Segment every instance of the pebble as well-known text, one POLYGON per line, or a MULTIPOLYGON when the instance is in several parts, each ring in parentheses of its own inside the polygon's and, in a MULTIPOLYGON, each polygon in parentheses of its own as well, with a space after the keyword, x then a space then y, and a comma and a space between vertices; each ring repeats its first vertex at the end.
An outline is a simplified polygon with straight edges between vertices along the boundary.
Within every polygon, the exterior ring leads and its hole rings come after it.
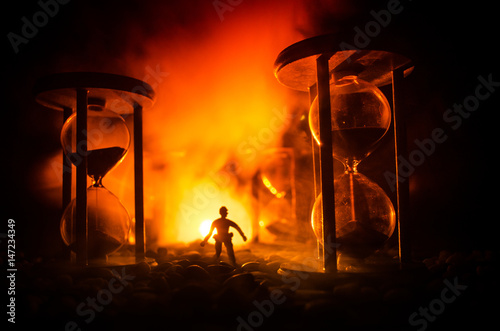
POLYGON ((188 259, 181 259, 183 260, 179 260, 175 261, 175 265, 176 264, 183 267, 184 268, 185 268, 192 264, 191 263, 188 259))
POLYGON ((248 292, 246 293, 252 292, 255 288, 257 284, 254 277, 251 273, 242 273, 240 274, 234 275, 224 281, 223 286, 223 287, 236 289, 237 290, 241 292, 248 292))
POLYGON ((248 263, 244 263, 241 267, 242 270, 248 272, 252 271, 256 271, 259 270, 260 266, 260 263, 258 262, 246 262, 248 263))
POLYGON ((79 285, 83 286, 87 286, 96 290, 99 290, 107 287, 108 282, 104 279, 102 278, 92 277, 94 278, 86 278, 79 281, 79 285))
POLYGON ((189 280, 199 280, 197 281, 209 279, 210 277, 209 273, 204 269, 201 266, 193 264, 185 268, 184 273, 184 277, 189 280))
POLYGON ((135 281, 133 285, 133 290, 136 291, 141 291, 150 289, 149 286, 150 280, 143 278, 144 279, 135 280, 135 281))
POLYGON ((303 289, 298 289, 297 291, 296 289, 294 296, 295 300, 303 301, 307 302, 315 300, 331 298, 331 293, 330 291, 320 290, 303 289))
POLYGON ((152 291, 146 291, 140 290, 142 291, 134 291, 129 301, 132 307, 130 307, 135 314, 145 315, 149 314, 154 311, 154 310, 161 301, 161 300, 158 294, 152 291))
POLYGON ((212 296, 204 287, 197 285, 192 284, 180 288, 174 291, 173 295, 172 302, 176 303, 172 307, 176 313, 180 316, 192 317, 196 317, 201 315, 205 315, 209 310, 212 302, 212 296))
POLYGON ((144 277, 148 275, 150 273, 151 269, 150 265, 146 262, 143 261, 136 264, 132 271, 136 276, 140 277, 144 277))
POLYGON ((334 289, 333 293, 335 297, 337 297, 350 301, 358 301, 361 297, 361 291, 360 293, 361 286, 359 282, 355 281, 353 282, 348 282, 348 283, 335 286, 334 289))
POLYGON ((89 268, 84 270, 82 276, 90 278, 94 277, 101 278, 108 280, 113 279, 111 278, 116 278, 116 275, 111 269, 107 268, 102 268, 98 267, 100 268, 89 268))
POLYGON ((409 289, 405 288, 394 288, 389 290, 385 293, 383 297, 383 301, 390 304, 396 305, 408 303, 412 300, 413 296, 413 294, 409 289))
POLYGON ((261 271, 271 273, 276 273, 280 267, 282 263, 281 261, 273 261, 275 262, 262 263, 260 264, 259 269, 261 271))
POLYGON ((158 259, 158 255, 157 252, 154 251, 150 249, 149 249, 145 252, 145 256, 148 257, 152 258, 156 260, 158 259))
POLYGON ((149 283, 148 286, 157 291, 161 293, 169 293, 171 292, 171 288, 165 277, 161 275, 156 275, 158 276, 153 277, 149 283))
POLYGON ((170 262, 163 262, 161 263, 154 269, 160 271, 165 271, 169 269, 169 268, 173 266, 174 265, 170 262))
POLYGON ((73 285, 73 278, 68 274, 62 274, 57 276, 55 282, 57 286, 60 291, 68 291, 73 285))
POLYGON ((185 268, 183 266, 178 264, 175 264, 166 270, 167 273, 173 273, 184 274, 184 272, 185 268))
POLYGON ((281 285, 283 281, 282 276, 281 276, 276 273, 270 273, 259 271, 252 271, 251 273, 254 277, 256 281, 261 282, 261 281, 266 280, 270 282, 273 286, 281 285))
POLYGON ((343 325, 346 321, 348 317, 345 310, 344 306, 340 304, 338 300, 330 299, 320 299, 305 303, 303 310, 303 315, 308 321, 312 321, 313 327, 326 330, 334 330, 334 325, 343 325), (325 323, 325 326, 320 324, 325 323))
POLYGON ((442 250, 439 252, 438 259, 440 263, 445 263, 448 258, 452 255, 452 252, 448 250, 442 250))
POLYGON ((184 259, 190 261, 202 260, 201 259, 202 257, 200 253, 196 251, 190 251, 186 253, 185 253, 180 256, 180 259, 184 259))
POLYGON ((167 248, 163 247, 159 247, 157 251, 157 257, 156 261, 159 263, 160 263, 164 262, 168 260, 168 252, 167 248))
POLYGON ((380 300, 381 296, 380 292, 377 288, 369 286, 365 286, 360 289, 360 293, 361 301, 364 302, 374 302, 380 300))
POLYGON ((436 275, 442 275, 447 270, 447 266, 444 262, 442 263, 438 263, 433 266, 429 268, 430 273, 436 275))
POLYGON ((272 254, 268 256, 264 259, 268 262, 277 262, 282 263, 286 261, 286 259, 279 255, 275 254, 272 254))
POLYGON ((232 267, 233 269, 236 267, 231 264, 224 261, 219 261, 218 264, 221 265, 229 267, 232 267))
MULTIPOLYGON (((187 323, 210 321, 217 325, 219 318, 229 316, 233 322, 240 315, 246 322, 250 313, 256 310, 255 302, 262 303, 279 290, 286 301, 274 310, 272 317, 263 320, 269 327, 283 316, 288 320, 319 321, 322 329, 331 329, 332 325, 364 326, 391 321, 396 311, 406 319, 415 307, 428 305, 434 298, 438 298, 445 285, 442 280, 459 277, 460 283, 467 278, 466 285, 475 281, 482 286, 471 286, 466 290, 472 294, 459 298, 466 309, 469 297, 479 298, 477 287, 489 291, 496 280, 498 269, 493 263, 497 257, 490 251, 475 251, 468 254, 443 250, 436 256, 422 261, 430 272, 422 273, 394 273, 380 277, 363 275, 340 277, 333 283, 314 283, 315 287, 305 287, 303 283, 291 282, 293 277, 284 277, 276 273, 284 258, 278 254, 272 254, 264 258, 253 257, 249 250, 237 254, 238 261, 243 263, 240 268, 221 261, 215 264, 212 259, 190 249, 174 257, 165 250, 158 249, 157 257, 166 257, 158 266, 152 268, 145 261, 129 267, 126 274, 135 276, 122 291, 113 295, 113 300, 105 310, 96 314, 97 320, 104 316, 115 316, 126 319, 138 316, 165 318, 162 322, 165 328, 172 324, 171 318, 183 320, 187 323), (241 256, 252 257, 252 260, 241 259, 241 256), (404 310, 411 305, 410 311, 404 310)), ((41 274, 34 267, 29 279, 29 288, 19 282, 20 292, 29 314, 38 318, 56 318, 63 313, 75 315, 75 307, 88 297, 95 297, 99 289, 108 288, 110 279, 121 277, 120 268, 92 268, 73 270, 60 274, 41 274)), ((287 324, 299 329, 302 325, 287 324)))
POLYGON ((429 269, 433 267, 433 266, 437 264, 438 260, 438 258, 437 257, 433 257, 431 258, 427 258, 422 261, 428 270, 429 269))
POLYGON ((450 264, 456 266, 464 263, 465 261, 465 256, 464 254, 460 252, 457 252, 452 254, 446 259, 445 263, 450 264))
POLYGON ((250 308, 251 310, 249 295, 244 295, 238 290, 231 287, 225 287, 214 295, 214 301, 218 311, 223 311, 230 314, 237 314, 247 310, 250 308))
POLYGON ((166 279, 171 286, 173 288, 177 288, 182 286, 185 282, 184 276, 182 274, 175 272, 168 272, 166 275, 166 279))
POLYGON ((217 277, 222 275, 226 275, 234 271, 235 269, 234 267, 226 265, 208 265, 206 269, 209 274, 214 277, 217 277))

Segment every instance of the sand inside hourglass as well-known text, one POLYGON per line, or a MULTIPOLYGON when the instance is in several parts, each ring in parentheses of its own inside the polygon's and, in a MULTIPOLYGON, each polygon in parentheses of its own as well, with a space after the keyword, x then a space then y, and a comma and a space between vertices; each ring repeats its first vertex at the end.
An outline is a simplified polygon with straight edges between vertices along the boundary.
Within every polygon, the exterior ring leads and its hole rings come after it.
MULTIPOLYGON (((88 251, 87 249, 89 259, 105 259, 107 255, 115 251, 122 246, 122 243, 115 238, 106 234, 103 232, 96 229, 89 229, 88 236, 89 237, 88 244, 88 251)), ((75 242, 69 245, 71 250, 76 251, 75 242)))
POLYGON ((332 130, 332 147, 334 156, 340 158, 341 161, 349 156, 358 161, 364 158, 373 151, 377 143, 384 135, 387 130, 386 128, 374 127, 361 127, 357 128, 352 128, 332 130))
MULTIPOLYGON (((126 151, 124 148, 118 147, 107 147, 109 148, 95 149, 87 151, 87 166, 88 176, 94 179, 102 178, 105 174, 111 170, 122 158, 125 155, 126 151)), ((77 162, 74 160, 79 160, 80 158, 78 153, 68 153, 69 158, 73 164, 77 165, 77 162)))
MULTIPOLYGON (((381 247, 389 238, 387 235, 376 230, 367 223, 354 220, 351 220, 337 231, 338 235, 337 242, 342 246, 340 251, 350 256, 358 258, 364 258, 366 257, 381 247)), ((377 223, 377 220, 370 220, 374 223, 377 223)))

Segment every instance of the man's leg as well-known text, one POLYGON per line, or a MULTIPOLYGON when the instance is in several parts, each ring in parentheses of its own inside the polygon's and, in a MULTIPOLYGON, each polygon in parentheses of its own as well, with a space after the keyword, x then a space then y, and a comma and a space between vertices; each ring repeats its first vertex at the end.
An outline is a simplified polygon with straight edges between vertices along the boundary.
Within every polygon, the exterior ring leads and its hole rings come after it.
POLYGON ((236 266, 236 261, 234 252, 233 247, 233 245, 231 241, 228 241, 224 242, 230 262, 235 266, 236 266))
POLYGON ((216 240, 215 247, 216 253, 214 257, 214 258, 218 260, 220 257, 222 249, 222 242, 216 240))

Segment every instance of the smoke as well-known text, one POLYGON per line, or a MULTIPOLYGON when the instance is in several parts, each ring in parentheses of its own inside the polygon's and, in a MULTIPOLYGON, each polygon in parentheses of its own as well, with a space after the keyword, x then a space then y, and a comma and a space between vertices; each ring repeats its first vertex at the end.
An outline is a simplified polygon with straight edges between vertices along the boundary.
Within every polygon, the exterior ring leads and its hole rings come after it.
MULTIPOLYGON (((281 145, 281 136, 291 122, 289 90, 279 84, 274 76, 273 63, 280 51, 295 42, 319 32, 332 15, 340 19, 353 14, 353 6, 342 0, 309 2, 304 0, 282 1, 198 1, 116 1, 75 3, 72 8, 71 28, 56 32, 66 43, 54 43, 49 66, 60 71, 100 71, 125 75, 141 79, 153 86, 158 96, 154 107, 144 112, 145 199, 146 215, 149 235, 160 242, 176 240, 184 227, 194 227, 194 236, 198 236, 196 222, 216 217, 219 205, 233 203, 233 210, 240 210, 235 217, 251 218, 252 210, 249 186, 264 150, 281 145)), ((130 156, 105 178, 103 184, 119 197, 133 216, 132 160, 130 156)))
POLYGON ((190 6, 190 10, 183 6, 158 6, 152 20, 160 22, 152 34, 141 40, 141 54, 133 52, 127 54, 131 72, 140 72, 141 68, 158 72, 161 80, 153 81, 158 97, 154 108, 145 113, 144 123, 146 164, 150 167, 145 175, 146 185, 150 187, 151 201, 146 200, 154 234, 158 233, 157 241, 187 240, 199 237, 198 226, 204 220, 218 218, 218 208, 225 204, 234 218, 249 235, 252 231, 250 181, 258 166, 260 153, 266 149, 280 144, 280 138, 288 123, 286 106, 287 89, 279 85, 273 74, 273 62, 281 50, 301 37, 293 28, 293 5, 289 3, 269 4, 258 2, 242 3, 231 11, 225 11, 223 22, 215 7, 200 3, 200 7, 190 6))

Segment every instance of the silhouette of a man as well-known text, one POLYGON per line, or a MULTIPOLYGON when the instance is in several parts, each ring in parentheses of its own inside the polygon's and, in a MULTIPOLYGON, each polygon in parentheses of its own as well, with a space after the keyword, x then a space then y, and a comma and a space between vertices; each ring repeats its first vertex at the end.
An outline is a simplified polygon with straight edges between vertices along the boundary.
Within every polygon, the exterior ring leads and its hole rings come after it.
POLYGON ((228 208, 222 206, 219 211, 221 217, 213 221, 209 233, 200 244, 203 247, 212 235, 214 229, 217 229, 217 234, 214 235, 215 242, 215 247, 216 253, 214 257, 215 259, 219 259, 222 249, 222 242, 225 245, 229 259, 234 266, 236 263, 233 247, 232 241, 233 233, 229 232, 229 227, 233 227, 239 232, 245 242, 247 239, 240 227, 234 222, 226 218, 228 214, 228 208))

